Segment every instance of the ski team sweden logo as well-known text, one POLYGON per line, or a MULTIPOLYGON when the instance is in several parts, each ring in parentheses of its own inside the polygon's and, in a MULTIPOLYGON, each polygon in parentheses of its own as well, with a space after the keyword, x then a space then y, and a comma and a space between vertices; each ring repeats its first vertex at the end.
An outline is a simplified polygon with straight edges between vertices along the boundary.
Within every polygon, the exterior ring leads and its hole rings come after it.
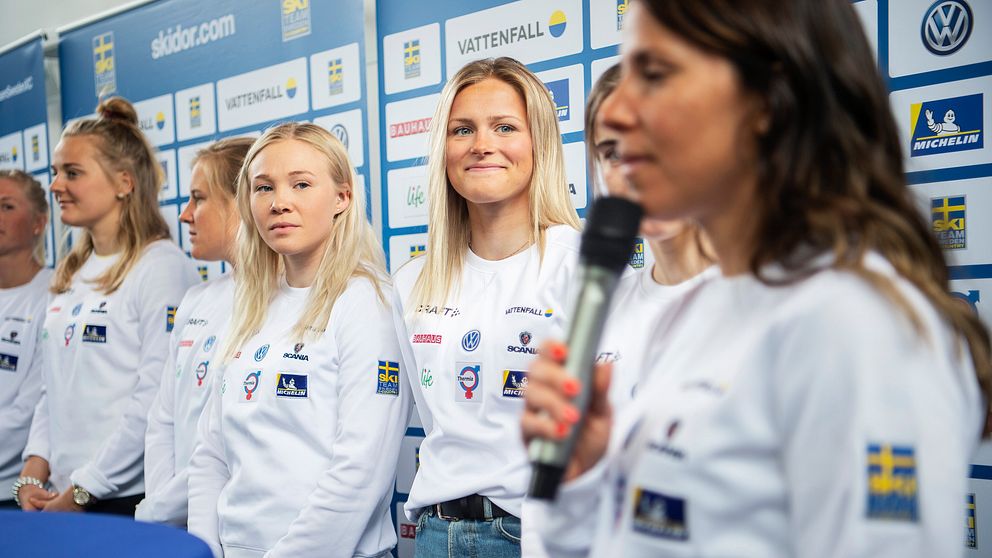
POLYGON ((971 548, 977 548, 976 517, 976 501, 974 493, 968 493, 966 496, 966 547, 971 548))
POLYGON ((866 515, 868 519, 877 519, 916 522, 918 518, 918 488, 914 450, 912 446, 899 446, 888 444, 867 444, 867 462, 868 490, 866 515))
POLYGON ((645 263, 644 256, 644 239, 637 237, 635 241, 629 261, 630 267, 634 269, 642 269, 645 263))
POLYGON ((96 36, 92 40, 94 63, 94 72, 95 92, 97 97, 101 98, 116 92, 116 79, 114 49, 114 40, 113 31, 96 36))
POLYGON ((931 198, 931 217, 932 229, 943 249, 950 250, 965 249, 967 245, 966 200, 965 196, 931 198))
POLYGON ((913 128, 911 142, 910 156, 913 157, 978 149, 983 148, 983 94, 969 95, 911 104, 910 122, 913 128))
POLYGON ((384 360, 379 360, 377 370, 377 380, 378 380, 376 393, 387 395, 399 395, 399 362, 384 360))
POLYGON ((343 66, 341 58, 336 58, 328 61, 328 70, 329 92, 330 95, 335 95, 343 93, 343 66))
POLYGON ((311 19, 310 0, 282 0, 281 22, 282 30, 282 41, 284 42, 311 34, 311 19))
POLYGON ((199 128, 202 124, 202 113, 200 96, 192 96, 189 100, 189 112, 190 128, 199 128))
POLYGON ((411 79, 421 76, 421 64, 420 39, 414 39, 412 40, 403 42, 403 49, 404 73, 404 79, 411 79))
POLYGON ((170 332, 174 329, 177 306, 167 306, 166 311, 166 332, 170 332))

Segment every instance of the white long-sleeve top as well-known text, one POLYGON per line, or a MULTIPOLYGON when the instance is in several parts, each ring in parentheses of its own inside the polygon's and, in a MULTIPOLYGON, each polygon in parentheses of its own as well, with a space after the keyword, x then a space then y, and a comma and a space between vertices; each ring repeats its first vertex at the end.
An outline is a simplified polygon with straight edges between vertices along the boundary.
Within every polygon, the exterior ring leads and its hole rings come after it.
POLYGON ((48 289, 52 274, 50 269, 41 269, 27 284, 0 290, 0 491, 7 489, 6 493, 0 492, 0 499, 10 499, 9 488, 18 476, 22 465, 22 452, 26 444, 35 407, 41 397, 43 380, 41 335, 49 294, 48 289))
POLYGON ((577 286, 579 232, 565 225, 548 228, 543 262, 537 245, 501 261, 487 261, 466 250, 460 282, 456 284, 447 304, 409 308, 412 288, 423 266, 423 258, 413 259, 396 272, 395 282, 404 306, 404 314, 417 365, 409 376, 426 436, 420 447, 420 464, 404 509, 412 521, 425 506, 476 494, 488 497, 498 506, 519 518, 531 471, 519 431, 527 369, 539 346, 547 339, 564 339, 573 287, 577 286))
MULTIPOLYGON (((208 543, 217 557, 375 556, 390 549, 397 543, 390 508, 397 459, 409 412, 409 390, 399 378, 407 366, 396 327, 398 307, 382 304, 369 280, 354 278, 334 304, 327 327, 316 339, 300 343, 289 335, 305 308, 310 288, 294 289, 283 283, 258 334, 245 343, 216 380, 200 423, 200 438, 189 469, 189 531, 208 543)), ((391 286, 381 284, 387 302, 394 298, 391 286)))
POLYGON ((188 465, 195 445, 197 424, 210 392, 209 386, 220 363, 218 351, 232 312, 234 289, 233 276, 229 274, 189 288, 176 313, 176 324, 170 339, 168 359, 163 371, 160 388, 149 415, 144 460, 146 498, 137 506, 135 518, 144 521, 169 523, 186 527, 188 500, 188 465))
POLYGON ((915 331, 905 312, 853 273, 827 269, 789 286, 770 287, 749 276, 713 279, 692 290, 673 322, 657 327, 658 341, 644 362, 653 372, 639 390, 631 411, 617 416, 607 460, 567 487, 541 519, 545 544, 554 556, 681 557, 685 556, 840 557, 950 557, 962 555, 961 524, 969 461, 983 423, 982 407, 969 354, 922 294, 895 273, 887 262, 872 254, 866 265, 891 279, 923 325, 924 337, 915 331))
POLYGON ((45 392, 36 410, 25 455, 37 455, 48 460, 51 470, 50 482, 60 491, 76 483, 99 499, 136 495, 144 491, 142 470, 147 414, 156 393, 168 351, 168 338, 173 326, 175 310, 185 291, 199 279, 192 264, 172 241, 163 240, 150 243, 118 289, 109 295, 97 290, 91 281, 111 266, 119 257, 91 255, 75 275, 69 291, 53 296, 47 310, 43 334, 45 392))

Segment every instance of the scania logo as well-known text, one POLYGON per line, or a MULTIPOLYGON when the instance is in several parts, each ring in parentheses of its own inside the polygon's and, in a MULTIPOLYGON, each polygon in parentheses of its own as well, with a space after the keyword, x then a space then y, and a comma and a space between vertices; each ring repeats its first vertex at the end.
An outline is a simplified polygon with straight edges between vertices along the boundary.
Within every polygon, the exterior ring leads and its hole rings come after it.
POLYGON ((974 20, 970 6, 963 0, 938 0, 931 5, 923 20, 921 28, 921 37, 925 47, 932 53, 939 56, 944 56, 952 54, 960 49, 966 42, 970 36, 974 20))

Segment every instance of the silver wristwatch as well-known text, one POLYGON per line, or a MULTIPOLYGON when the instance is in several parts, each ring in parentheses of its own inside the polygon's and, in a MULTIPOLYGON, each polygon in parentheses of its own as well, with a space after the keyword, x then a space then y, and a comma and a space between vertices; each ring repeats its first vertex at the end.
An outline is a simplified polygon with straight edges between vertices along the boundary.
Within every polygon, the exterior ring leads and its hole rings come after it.
POLYGON ((18 507, 22 507, 19 498, 19 490, 26 485, 32 485, 40 488, 45 489, 45 484, 40 480, 34 477, 26 476, 21 476, 15 480, 11 488, 15 503, 18 507))
POLYGON ((72 489, 72 497, 75 504, 83 508, 87 508, 96 502, 96 498, 91 495, 86 489, 80 486, 73 484, 72 489))

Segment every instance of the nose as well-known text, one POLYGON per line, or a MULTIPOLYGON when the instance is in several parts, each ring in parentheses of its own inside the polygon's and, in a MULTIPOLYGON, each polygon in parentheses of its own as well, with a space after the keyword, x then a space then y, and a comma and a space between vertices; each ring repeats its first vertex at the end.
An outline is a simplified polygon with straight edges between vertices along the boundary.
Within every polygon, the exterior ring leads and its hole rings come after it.
POLYGON ((290 188, 286 188, 279 186, 273 186, 272 199, 270 209, 271 212, 276 214, 289 212, 291 206, 289 197, 290 193, 289 192, 290 188))
POLYGON ((471 148, 471 152, 476 155, 484 155, 491 154, 493 151, 492 144, 488 132, 484 130, 480 130, 475 133, 471 148))
POLYGON ((620 80, 613 92, 604 99, 600 107, 600 115, 604 126, 617 132, 627 131, 634 127, 637 121, 634 109, 630 80, 625 74, 627 73, 622 71, 620 80))
POLYGON ((195 201, 193 198, 190 198, 179 217, 180 221, 189 225, 193 224, 193 213, 195 201))
POLYGON ((52 182, 50 186, 50 191, 57 197, 65 192, 65 188, 63 183, 62 174, 55 174, 52 182))

